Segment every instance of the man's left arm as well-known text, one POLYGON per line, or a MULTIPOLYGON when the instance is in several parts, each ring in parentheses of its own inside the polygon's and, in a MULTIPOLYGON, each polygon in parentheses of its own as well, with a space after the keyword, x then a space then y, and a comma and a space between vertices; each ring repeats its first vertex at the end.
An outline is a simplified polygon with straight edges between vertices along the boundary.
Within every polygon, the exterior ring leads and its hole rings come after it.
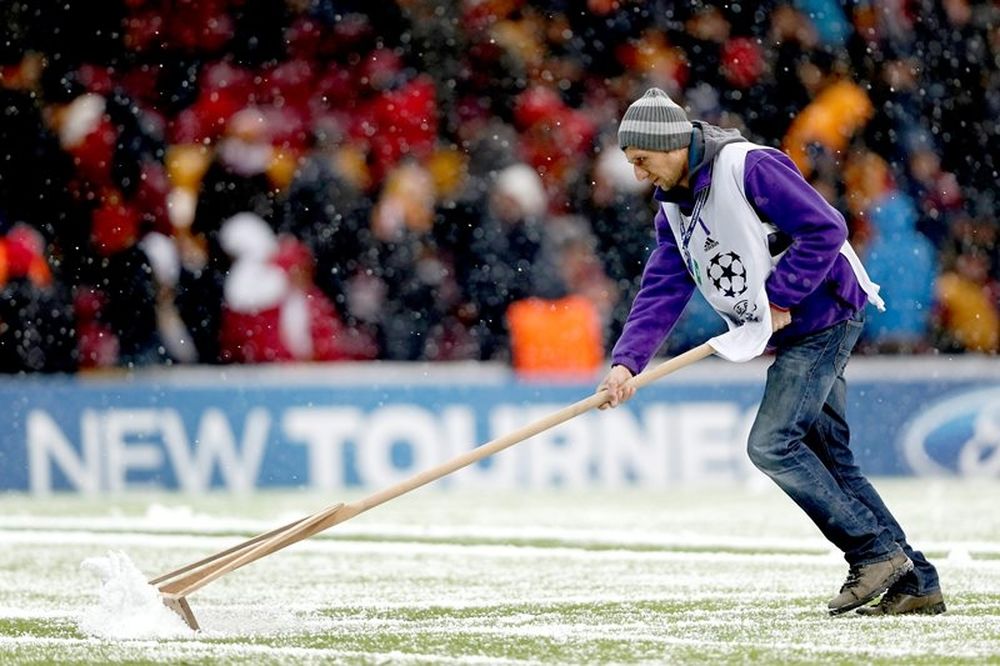
POLYGON ((833 265, 847 236, 847 227, 842 215, 827 202, 802 176, 789 158, 777 150, 767 149, 748 152, 744 173, 744 188, 748 200, 763 221, 769 222, 793 240, 765 283, 771 305, 780 311, 792 309, 820 285, 833 265))

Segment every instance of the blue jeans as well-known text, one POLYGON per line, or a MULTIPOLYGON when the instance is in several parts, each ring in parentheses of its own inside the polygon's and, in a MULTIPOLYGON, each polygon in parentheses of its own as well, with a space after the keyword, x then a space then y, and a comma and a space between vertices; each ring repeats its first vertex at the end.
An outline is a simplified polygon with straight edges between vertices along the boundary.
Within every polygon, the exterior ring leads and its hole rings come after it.
POLYGON ((768 373, 764 397, 749 436, 748 451, 751 461, 777 484, 816 524, 827 539, 843 551, 848 564, 865 564, 887 559, 901 548, 915 564, 914 571, 901 581, 899 589, 910 594, 924 594, 940 589, 937 572, 921 553, 910 546, 901 527, 855 462, 849 444, 850 434, 846 416, 846 385, 843 372, 864 325, 864 313, 862 309, 853 318, 779 348, 768 373))

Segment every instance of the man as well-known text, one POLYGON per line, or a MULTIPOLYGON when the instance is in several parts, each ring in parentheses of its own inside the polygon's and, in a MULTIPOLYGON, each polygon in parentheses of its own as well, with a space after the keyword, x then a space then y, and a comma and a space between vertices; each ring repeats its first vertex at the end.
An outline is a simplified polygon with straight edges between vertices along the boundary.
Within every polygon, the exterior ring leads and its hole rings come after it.
POLYGON ((802 177, 784 153, 748 142, 738 132, 688 120, 683 110, 661 90, 653 88, 628 108, 618 129, 619 143, 639 179, 655 184, 657 246, 647 262, 640 289, 613 353, 612 367, 598 388, 609 390, 609 406, 614 408, 635 394, 627 380, 642 370, 670 331, 696 286, 727 323, 732 332, 709 341, 718 355, 734 360, 745 360, 761 353, 766 342, 777 351, 769 370, 764 395, 747 443, 750 459, 805 511, 828 539, 844 552, 850 571, 840 591, 827 605, 831 616, 861 607, 885 592, 879 604, 858 610, 865 615, 944 612, 945 608, 935 568, 907 543, 904 532, 853 460, 846 417, 844 368, 862 329, 866 299, 881 307, 877 292, 847 241, 845 220, 802 177))

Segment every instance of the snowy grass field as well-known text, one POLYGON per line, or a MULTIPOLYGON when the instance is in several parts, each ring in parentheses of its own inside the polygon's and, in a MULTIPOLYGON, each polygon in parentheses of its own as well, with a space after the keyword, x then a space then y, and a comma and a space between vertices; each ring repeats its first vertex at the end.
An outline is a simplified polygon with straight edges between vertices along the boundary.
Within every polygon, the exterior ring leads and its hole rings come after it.
POLYGON ((944 616, 891 618, 828 617, 824 606, 846 575, 846 566, 791 503, 770 486, 691 489, 656 492, 445 492, 430 488, 408 495, 216 581, 189 597, 203 631, 161 627, 126 639, 127 626, 142 618, 114 619, 99 596, 100 580, 80 562, 121 550, 149 578, 229 546, 247 537, 347 498, 290 493, 225 496, 128 495, 117 499, 0 497, 0 663, 40 663, 484 663, 771 663, 892 664, 1000 663, 1000 482, 884 480, 876 482, 915 542, 939 564, 949 610, 944 616))

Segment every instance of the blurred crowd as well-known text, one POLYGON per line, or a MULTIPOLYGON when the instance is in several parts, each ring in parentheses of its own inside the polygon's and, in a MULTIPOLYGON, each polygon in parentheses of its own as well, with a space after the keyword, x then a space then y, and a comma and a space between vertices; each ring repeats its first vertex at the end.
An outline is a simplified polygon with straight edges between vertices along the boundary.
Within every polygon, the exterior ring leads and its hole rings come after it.
MULTIPOLYGON (((864 345, 870 352, 997 352, 1000 345, 1000 188, 1000 8, 993 2, 901 0, 878 2, 644 2, 625 0, 462 0, 457 2, 328 0, 1 0, 0 67, 0 371, 69 373, 78 369, 172 363, 238 363, 356 359, 430 360, 501 359, 532 367, 598 364, 618 334, 653 242, 651 197, 618 150, 614 131, 623 109, 649 86, 659 86, 686 105, 690 117, 742 130, 748 138, 786 150, 812 184, 846 216, 854 244, 889 304, 889 312, 870 317, 864 345)), ((721 321, 701 301, 692 303, 664 351, 677 351, 720 331, 721 321)))

